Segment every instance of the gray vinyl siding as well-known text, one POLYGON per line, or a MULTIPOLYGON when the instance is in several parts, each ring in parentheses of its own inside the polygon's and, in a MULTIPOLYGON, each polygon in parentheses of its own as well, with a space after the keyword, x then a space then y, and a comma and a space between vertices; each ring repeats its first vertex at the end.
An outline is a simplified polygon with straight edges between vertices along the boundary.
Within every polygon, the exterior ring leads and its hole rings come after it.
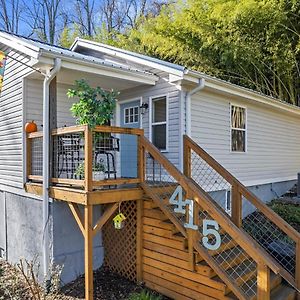
POLYGON ((21 63, 29 63, 30 58, 20 53, 1 47, 0 49, 19 61, 9 58, 8 57, 4 74, 3 87, 0 97, 0 184, 6 185, 19 188, 23 188, 23 165, 22 161, 23 153, 23 77, 33 71, 30 68, 21 63))
POLYGON ((246 102, 241 99, 227 97, 203 91, 192 97, 191 110, 192 136, 197 142, 202 147, 240 180, 247 185, 290 180, 296 178, 296 174, 300 171, 300 121, 299 117, 284 113, 258 104, 246 102), (237 105, 241 105, 247 107, 247 153, 234 153, 230 152, 230 103, 237 105))
MULTIPOLYGON (((160 79, 155 86, 142 86, 123 91, 120 96, 120 103, 122 103, 122 100, 136 100, 142 98, 142 102, 149 103, 149 99, 157 96, 161 96, 165 95, 168 96, 168 151, 164 152, 165 156, 177 166, 179 166, 179 146, 180 112, 179 114, 180 106, 180 92, 175 85, 168 83, 168 74, 164 73, 158 74, 159 77, 160 75, 160 79)), ((149 139, 149 108, 142 117, 142 127, 145 131, 145 136, 149 139)))
MULTIPOLYGON (((29 121, 34 120, 38 126, 38 130, 42 130, 41 126, 43 122, 42 118, 43 104, 43 82, 40 80, 27 79, 25 84, 26 92, 26 120, 29 121)), ((75 124, 75 120, 72 116, 70 110, 71 106, 75 99, 69 99, 66 94, 68 89, 72 87, 68 85, 57 83, 57 117, 58 127, 71 126, 75 124)))

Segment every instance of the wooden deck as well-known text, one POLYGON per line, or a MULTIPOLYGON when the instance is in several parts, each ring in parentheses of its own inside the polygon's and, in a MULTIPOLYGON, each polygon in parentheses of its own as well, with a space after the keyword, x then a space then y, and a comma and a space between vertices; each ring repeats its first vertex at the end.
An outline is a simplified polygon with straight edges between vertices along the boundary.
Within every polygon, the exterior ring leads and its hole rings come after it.
MULTIPOLYGON (((134 187, 97 190, 88 192, 84 191, 84 190, 67 187, 51 186, 49 189, 49 196, 54 199, 62 201, 71 202, 83 205, 95 205, 104 204, 134 200, 141 199, 143 195, 143 190, 139 187, 134 187)), ((40 196, 42 196, 42 184, 38 183, 26 183, 25 186, 25 190, 30 193, 40 196)))

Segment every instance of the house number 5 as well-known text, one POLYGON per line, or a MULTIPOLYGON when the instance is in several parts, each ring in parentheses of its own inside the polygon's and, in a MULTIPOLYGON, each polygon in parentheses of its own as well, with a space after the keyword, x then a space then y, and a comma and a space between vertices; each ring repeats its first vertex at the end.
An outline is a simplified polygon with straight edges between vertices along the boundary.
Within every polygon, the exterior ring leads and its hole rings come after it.
MULTIPOLYGON (((186 228, 198 230, 198 226, 194 224, 194 204, 193 200, 187 199, 183 201, 183 191, 181 186, 178 186, 170 198, 169 203, 178 206, 174 208, 174 212, 184 214, 186 214, 186 206, 188 206, 188 212, 189 216, 188 219, 188 223, 185 223, 184 226, 186 228)), ((214 220, 209 220, 205 219, 203 222, 203 236, 202 240, 203 246, 210 250, 217 250, 221 245, 221 237, 219 233, 219 224, 214 220), (212 244, 207 236, 214 236, 214 243, 212 244)))

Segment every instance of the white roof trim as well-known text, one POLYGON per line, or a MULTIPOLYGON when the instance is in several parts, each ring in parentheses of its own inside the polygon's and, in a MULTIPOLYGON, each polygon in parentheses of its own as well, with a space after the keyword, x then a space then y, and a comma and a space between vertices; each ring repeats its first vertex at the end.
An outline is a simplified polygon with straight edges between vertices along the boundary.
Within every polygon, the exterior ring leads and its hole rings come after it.
POLYGON ((0 32, 0 43, 1 43, 10 47, 25 54, 34 58, 38 58, 39 54, 39 48, 28 43, 25 43, 20 39, 12 35, 10 35, 6 33, 0 32))
POLYGON ((237 96, 249 101, 253 101, 276 108, 277 109, 285 111, 293 114, 300 115, 300 107, 299 107, 269 96, 261 94, 255 91, 217 78, 204 74, 200 72, 188 70, 185 75, 183 79, 193 82, 198 83, 200 77, 205 79, 205 86, 226 93, 237 96))
POLYGON ((65 61, 69 61, 75 63, 79 65, 86 65, 94 68, 94 70, 100 67, 103 69, 110 69, 113 73, 113 70, 123 74, 127 74, 128 79, 137 81, 142 83, 149 84, 154 84, 159 79, 158 76, 146 71, 128 67, 124 66, 114 63, 108 63, 103 60, 71 51, 70 50, 50 45, 23 37, 10 34, 6 32, 0 31, 0 42, 16 50, 26 54, 37 60, 37 61, 43 57, 47 57, 54 58, 58 57, 65 61))
POLYGON ((134 63, 146 66, 150 68, 158 69, 159 70, 182 77, 185 69, 184 67, 148 56, 129 51, 104 44, 88 40, 77 38, 74 42, 70 48, 72 51, 76 51, 76 47, 81 47, 94 50, 108 55, 130 61, 134 63))

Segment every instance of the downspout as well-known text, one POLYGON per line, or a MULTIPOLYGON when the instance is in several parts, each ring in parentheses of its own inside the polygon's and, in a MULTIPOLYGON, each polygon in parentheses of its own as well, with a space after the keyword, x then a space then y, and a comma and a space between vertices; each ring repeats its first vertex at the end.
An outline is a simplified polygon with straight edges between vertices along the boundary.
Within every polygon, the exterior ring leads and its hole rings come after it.
POLYGON ((50 162, 49 158, 50 144, 49 146, 50 128, 49 116, 50 112, 49 105, 50 105, 49 96, 49 88, 51 80, 54 78, 59 71, 61 67, 61 59, 56 58, 54 64, 53 69, 47 72, 43 82, 43 234, 44 232, 43 241, 43 271, 45 279, 48 284, 49 280, 49 263, 50 265, 49 256, 49 193, 49 180, 50 175, 49 166, 50 162))
POLYGON ((203 78, 202 77, 199 81, 198 85, 193 89, 190 91, 186 93, 186 134, 191 137, 191 96, 201 90, 205 87, 205 79, 203 78))

